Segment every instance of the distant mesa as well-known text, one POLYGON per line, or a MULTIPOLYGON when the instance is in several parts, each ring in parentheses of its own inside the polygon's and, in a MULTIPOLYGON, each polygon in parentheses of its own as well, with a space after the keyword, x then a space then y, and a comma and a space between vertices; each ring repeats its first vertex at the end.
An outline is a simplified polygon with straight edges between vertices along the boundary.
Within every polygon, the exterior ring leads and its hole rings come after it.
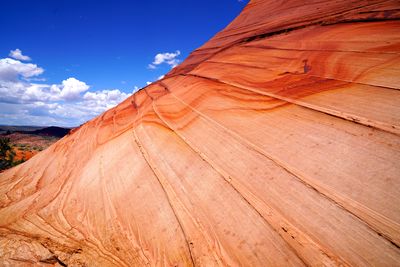
POLYGON ((51 126, 49 127, 45 127, 45 128, 32 131, 33 132, 19 131, 22 133, 27 133, 46 136, 62 137, 66 135, 70 132, 71 128, 64 128, 55 126, 51 126))
POLYGON ((0 124, 0 134, 10 134, 14 132, 24 134, 29 134, 47 136, 59 137, 60 138, 68 134, 73 128, 69 128, 54 126, 47 127, 39 126, 1 126, 0 124))

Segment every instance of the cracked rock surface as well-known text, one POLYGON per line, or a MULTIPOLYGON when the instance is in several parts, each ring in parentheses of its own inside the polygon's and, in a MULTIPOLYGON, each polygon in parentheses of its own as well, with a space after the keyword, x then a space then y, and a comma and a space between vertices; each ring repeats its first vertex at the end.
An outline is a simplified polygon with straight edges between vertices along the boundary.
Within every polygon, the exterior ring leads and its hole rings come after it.
POLYGON ((0 266, 333 266, 400 266, 400 5, 398 1, 359 0, 353 1, 272 1, 252 0, 237 18, 162 79, 137 92, 120 104, 85 124, 27 162, 0 174, 0 266))

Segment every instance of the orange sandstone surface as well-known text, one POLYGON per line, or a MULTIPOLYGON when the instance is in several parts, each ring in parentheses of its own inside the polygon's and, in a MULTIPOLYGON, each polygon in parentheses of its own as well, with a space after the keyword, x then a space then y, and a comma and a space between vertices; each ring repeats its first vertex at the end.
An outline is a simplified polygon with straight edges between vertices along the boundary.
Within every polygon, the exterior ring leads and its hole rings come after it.
POLYGON ((141 90, 120 104, 85 124, 27 162, 0 174, 0 266, 330 266, 400 266, 400 4, 397 0, 273 1, 252 0, 235 20, 162 79, 141 90))

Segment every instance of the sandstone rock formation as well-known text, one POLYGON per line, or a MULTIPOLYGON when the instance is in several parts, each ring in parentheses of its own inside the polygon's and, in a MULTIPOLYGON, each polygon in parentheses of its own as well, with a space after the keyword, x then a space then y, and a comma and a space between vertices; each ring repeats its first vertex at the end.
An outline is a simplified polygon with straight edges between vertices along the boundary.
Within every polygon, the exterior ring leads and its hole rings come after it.
POLYGON ((161 80, 141 90, 116 107, 87 123, 27 162, 0 175, 0 266, 54 265, 83 266, 315 266, 400 266, 400 19, 400 3, 394 0, 280 1, 252 0, 235 20, 161 80))

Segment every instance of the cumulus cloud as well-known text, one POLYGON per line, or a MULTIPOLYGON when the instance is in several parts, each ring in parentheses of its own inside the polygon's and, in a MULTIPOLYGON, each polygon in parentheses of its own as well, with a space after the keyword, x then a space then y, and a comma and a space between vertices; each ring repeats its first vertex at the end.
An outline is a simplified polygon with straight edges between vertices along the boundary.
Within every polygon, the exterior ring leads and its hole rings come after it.
POLYGON ((90 88, 89 87, 86 83, 78 80, 74 78, 69 78, 65 80, 63 80, 61 85, 52 85, 51 87, 51 91, 55 93, 59 94, 60 98, 68 101, 75 100, 79 98, 81 93, 86 91, 90 88))
POLYGON ((12 50, 10 51, 9 56, 15 59, 25 61, 29 61, 32 59, 29 56, 23 55, 21 50, 17 48, 18 49, 12 50))
POLYGON ((81 93, 88 90, 89 86, 85 83, 78 80, 74 78, 68 78, 60 84, 41 84, 25 82, 24 81, 8 82, 0 79, 0 101, 4 102, 15 103, 25 103, 37 101, 71 101, 78 100, 82 97, 81 93))
POLYGON ((165 63, 165 64, 169 65, 173 68, 179 64, 180 60, 177 58, 181 53, 178 49, 175 53, 171 52, 173 53, 165 52, 167 53, 158 53, 155 57, 152 63, 148 65, 148 68, 151 69, 156 69, 158 65, 165 63))
POLYGON ((83 97, 84 101, 85 99, 85 104, 89 107, 94 107, 99 108, 103 111, 110 108, 115 106, 119 103, 121 102, 129 96, 129 94, 122 92, 121 91, 117 89, 112 89, 114 90, 105 90, 93 92, 86 92, 83 97))
POLYGON ((9 58, 2 58, 4 59, 0 59, 0 80, 7 81, 14 81, 18 80, 19 77, 28 78, 40 75, 44 72, 44 70, 36 65, 37 64, 25 63, 21 62, 21 61, 9 58))
POLYGON ((122 92, 117 89, 97 91, 90 91, 90 86, 84 82, 72 77, 66 79, 58 84, 34 83, 33 81, 40 81, 44 78, 38 77, 45 71, 35 64, 21 62, 21 61, 9 58, 2 58, 0 62, 0 123, 11 124, 52 125, 75 126, 80 124, 90 119, 104 111, 116 105, 129 96, 129 94, 122 92))

